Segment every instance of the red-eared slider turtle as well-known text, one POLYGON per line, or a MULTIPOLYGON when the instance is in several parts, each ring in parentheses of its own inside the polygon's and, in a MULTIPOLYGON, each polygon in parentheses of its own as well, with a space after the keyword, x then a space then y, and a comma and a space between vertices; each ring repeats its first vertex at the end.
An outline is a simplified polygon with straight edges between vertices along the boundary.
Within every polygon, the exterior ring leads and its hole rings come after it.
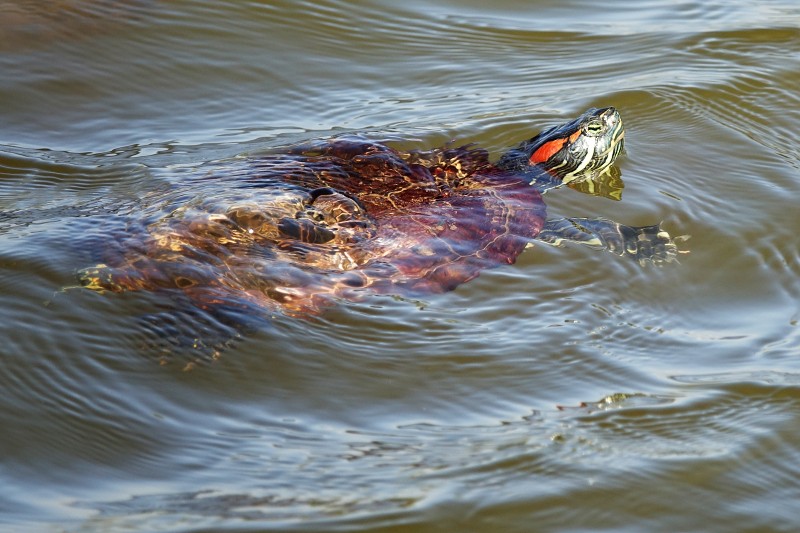
POLYGON ((607 171, 623 148, 624 131, 619 113, 612 108, 592 109, 567 124, 548 129, 506 153, 495 165, 489 162, 487 151, 469 146, 402 152, 381 143, 360 138, 343 138, 297 146, 281 154, 249 158, 230 174, 220 171, 203 179, 217 184, 212 197, 206 194, 173 210, 135 225, 110 249, 102 264, 78 272, 82 286, 100 291, 165 290, 180 295, 189 306, 212 313, 221 309, 304 315, 316 313, 334 298, 355 299, 365 294, 405 294, 446 292, 477 276, 482 269, 513 263, 522 251, 537 240, 557 244, 567 241, 580 242, 643 262, 672 262, 678 253, 672 238, 658 226, 631 227, 604 219, 571 218, 547 219, 541 192, 564 182, 596 176, 607 171))

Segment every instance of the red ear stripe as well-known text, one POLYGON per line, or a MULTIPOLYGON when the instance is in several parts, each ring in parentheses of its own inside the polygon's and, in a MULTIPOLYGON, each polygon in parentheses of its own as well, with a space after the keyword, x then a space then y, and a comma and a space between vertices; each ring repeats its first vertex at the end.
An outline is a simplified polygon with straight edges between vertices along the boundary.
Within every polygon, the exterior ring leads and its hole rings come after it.
POLYGON ((567 139, 557 139, 548 142, 539 147, 531 156, 529 160, 530 164, 539 164, 547 161, 565 145, 567 139))

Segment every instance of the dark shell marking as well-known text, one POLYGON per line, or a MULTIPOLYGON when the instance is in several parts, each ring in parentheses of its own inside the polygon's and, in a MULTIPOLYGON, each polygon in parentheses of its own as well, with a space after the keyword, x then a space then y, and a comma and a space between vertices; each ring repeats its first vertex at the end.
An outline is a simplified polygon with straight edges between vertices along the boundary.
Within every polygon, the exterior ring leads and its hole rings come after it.
POLYGON ((294 315, 316 313, 333 298, 357 299, 364 294, 410 294, 448 291, 477 276, 482 269, 512 263, 543 228, 547 216, 539 188, 530 185, 608 167, 622 148, 622 124, 613 108, 591 111, 567 125, 549 130, 507 153, 496 166, 490 163, 486 151, 471 147, 447 148, 423 152, 400 152, 378 142, 361 139, 340 139, 295 147, 287 153, 245 161, 237 167, 204 178, 204 184, 219 185, 213 199, 182 206, 147 225, 143 224, 116 238, 118 244, 107 249, 103 264, 79 272, 81 285, 98 291, 177 290, 203 310, 219 305, 275 310, 294 315), (596 131, 598 117, 605 121, 602 135, 596 131))

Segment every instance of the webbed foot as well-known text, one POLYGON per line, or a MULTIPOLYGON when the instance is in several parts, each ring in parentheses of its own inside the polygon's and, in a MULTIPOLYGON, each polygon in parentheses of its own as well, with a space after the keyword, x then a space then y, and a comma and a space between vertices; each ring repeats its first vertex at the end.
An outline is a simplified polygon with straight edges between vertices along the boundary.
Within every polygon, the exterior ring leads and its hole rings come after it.
POLYGON ((649 262, 658 265, 678 261, 679 254, 688 254, 689 250, 679 250, 678 243, 688 240, 691 236, 685 235, 673 237, 658 224, 649 226, 634 227, 617 224, 622 240, 613 240, 609 242, 609 251, 620 255, 629 257, 635 260, 642 266, 649 262))
POLYGON ((108 291, 118 291, 114 282, 114 276, 113 269, 104 264, 99 264, 93 267, 84 268, 77 271, 76 276, 81 287, 101 292, 108 291))
POLYGON ((640 227, 628 226, 603 218, 565 218, 548 220, 537 239, 559 247, 567 242, 574 242, 609 251, 618 255, 628 257, 643 265, 650 263, 658 265, 677 261, 679 255, 689 253, 687 250, 679 250, 678 243, 688 240, 688 235, 673 237, 658 224, 640 227))

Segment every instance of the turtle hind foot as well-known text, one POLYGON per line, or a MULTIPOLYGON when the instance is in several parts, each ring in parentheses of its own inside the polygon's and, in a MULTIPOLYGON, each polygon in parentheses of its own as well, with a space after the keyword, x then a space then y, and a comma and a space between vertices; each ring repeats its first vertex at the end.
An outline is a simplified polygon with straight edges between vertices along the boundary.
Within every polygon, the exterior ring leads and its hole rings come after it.
POLYGON ((76 276, 79 286, 88 289, 99 292, 110 291, 115 291, 116 285, 114 282, 114 274, 111 268, 104 264, 99 264, 95 266, 81 269, 76 272, 76 276))

